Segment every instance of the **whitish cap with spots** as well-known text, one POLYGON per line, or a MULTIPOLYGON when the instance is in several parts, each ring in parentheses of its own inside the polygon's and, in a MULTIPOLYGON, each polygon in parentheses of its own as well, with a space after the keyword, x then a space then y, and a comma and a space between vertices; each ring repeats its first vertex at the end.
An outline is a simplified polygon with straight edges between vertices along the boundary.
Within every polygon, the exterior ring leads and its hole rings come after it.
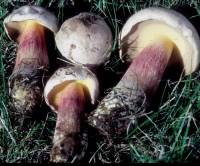
POLYGON ((34 5, 30 6, 26 5, 27 6, 23 6, 15 10, 5 18, 3 23, 5 31, 10 39, 15 40, 16 38, 16 33, 18 33, 20 26, 17 24, 15 23, 20 23, 20 22, 29 20, 33 20, 42 25, 50 30, 54 33, 56 33, 58 30, 58 23, 57 19, 54 14, 53 14, 44 8, 43 7, 35 6, 34 5))
POLYGON ((93 73, 88 69, 86 67, 74 66, 72 67, 67 67, 59 68, 51 77, 46 84, 45 88, 44 89, 44 96, 46 103, 50 106, 52 110, 56 111, 53 105, 50 104, 48 98, 48 94, 57 86, 67 81, 79 81, 87 87, 91 98, 91 103, 94 104, 95 104, 96 101, 99 93, 99 84, 97 79, 94 73, 93 73))
MULTIPOLYGON (((180 31, 183 37, 191 46, 191 54, 181 54, 183 61, 185 72, 185 74, 189 74, 196 70, 199 64, 200 54, 199 50, 200 46, 200 40, 197 32, 193 25, 189 22, 187 18, 186 18, 181 14, 171 9, 169 9, 158 7, 151 7, 139 11, 131 16, 127 21, 123 27, 120 33, 119 38, 119 43, 123 48, 123 43, 121 43, 126 36, 127 38, 127 35, 130 35, 131 29, 136 25, 141 22, 149 20, 156 20, 162 22, 175 29, 180 31)), ((120 49, 120 56, 122 59, 122 49, 120 49)), ((156 30, 159 31, 159 29, 156 30)))
POLYGON ((84 12, 73 17, 68 19, 62 24, 60 29, 57 33, 55 37, 56 44, 58 49, 65 58, 75 63, 90 66, 97 66, 103 63, 109 58, 112 46, 112 35, 111 31, 109 27, 102 17, 99 16, 92 13, 84 12))

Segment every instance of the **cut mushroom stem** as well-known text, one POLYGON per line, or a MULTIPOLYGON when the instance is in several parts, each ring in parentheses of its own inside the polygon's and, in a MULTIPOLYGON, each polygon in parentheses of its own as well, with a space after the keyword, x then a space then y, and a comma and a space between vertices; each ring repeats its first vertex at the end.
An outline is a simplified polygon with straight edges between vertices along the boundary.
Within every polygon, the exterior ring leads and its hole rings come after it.
POLYGON ((46 102, 57 114, 57 118, 54 136, 53 141, 53 147, 51 151, 51 162, 72 162, 77 161, 82 159, 84 155, 87 148, 87 131, 84 125, 83 120, 85 112, 89 105, 94 103, 97 97, 98 93, 98 82, 95 75, 91 71, 87 69, 76 66, 77 67, 62 68, 58 69, 52 77, 50 78, 45 87, 44 93, 46 102))
POLYGON ((97 129, 111 141, 121 141, 129 132, 132 127, 136 124, 137 118, 143 114, 156 92, 159 86, 161 80, 168 67, 173 63, 173 65, 181 65, 182 69, 186 75, 190 74, 196 70, 199 64, 200 51, 199 53, 200 40, 197 32, 190 22, 183 16, 181 14, 169 9, 159 8, 148 8, 142 10, 130 17, 123 27, 120 36, 119 41, 121 46, 120 51, 120 56, 127 54, 126 62, 130 64, 129 67, 122 78, 118 83, 106 96, 100 103, 96 109, 89 115, 88 120, 89 124, 97 129), (177 61, 178 58, 181 61, 177 61))
MULTIPOLYGON (((48 70, 49 61, 48 54, 47 45, 47 32, 57 32, 57 21, 56 17, 45 9, 41 7, 37 6, 23 6, 18 9, 14 10, 11 14, 6 17, 4 21, 4 27, 7 33, 8 37, 18 43, 17 55, 15 64, 14 69, 9 79, 9 85, 10 95, 12 99, 16 112, 22 115, 29 115, 33 113, 41 105, 43 88, 43 78, 45 74, 48 70)), ((49 43, 54 41, 48 41, 49 43)))

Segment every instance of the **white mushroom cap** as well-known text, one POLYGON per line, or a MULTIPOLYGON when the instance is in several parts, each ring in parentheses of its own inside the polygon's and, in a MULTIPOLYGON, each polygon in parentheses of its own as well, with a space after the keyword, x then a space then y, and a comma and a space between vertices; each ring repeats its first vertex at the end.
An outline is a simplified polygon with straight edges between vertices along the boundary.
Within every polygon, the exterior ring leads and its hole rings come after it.
POLYGON ((29 20, 33 20, 42 25, 50 30, 54 33, 56 33, 58 30, 58 22, 56 17, 50 12, 44 8, 37 6, 31 6, 25 5, 27 6, 23 6, 15 10, 5 18, 3 22, 4 28, 9 38, 15 40, 16 38, 15 34, 18 33, 20 27, 18 24, 18 23, 29 20))
POLYGON ((85 12, 68 19, 62 24, 60 29, 56 35, 55 38, 56 43, 57 47, 61 53, 65 58, 75 63, 82 64, 90 66, 97 65, 99 65, 105 62, 109 57, 111 51, 112 41, 112 34, 110 29, 102 17, 99 16, 92 13, 89 13, 85 12))
MULTIPOLYGON (((200 45, 200 40, 197 32, 193 25, 181 14, 173 10, 157 7, 151 7, 142 10, 136 13, 129 18, 123 27, 119 36, 119 42, 122 47, 120 51, 120 57, 122 58, 123 43, 120 43, 129 35, 130 35, 131 30, 140 23, 149 20, 154 20, 159 21, 173 28, 181 33, 182 37, 185 41, 185 46, 181 48, 177 42, 176 44, 176 39, 171 38, 178 49, 182 58, 184 66, 185 72, 185 74, 189 74, 196 70, 199 64, 200 58, 200 51, 199 53, 200 45)), ((155 27, 156 31, 160 31, 161 30, 160 29, 156 29, 155 27)), ((163 34, 164 36, 169 35, 167 34, 163 34)), ((134 48, 137 49, 137 46, 134 48)))
POLYGON ((80 82, 85 85, 88 89, 91 99, 91 103, 94 104, 95 104, 96 101, 99 93, 99 84, 97 79, 94 73, 93 73, 88 69, 86 67, 74 66, 72 67, 67 67, 59 68, 51 77, 46 84, 45 88, 44 89, 44 97, 46 102, 52 110, 56 111, 55 107, 49 102, 49 96, 48 96, 53 89, 57 86, 65 82, 67 83, 67 81, 76 81, 80 82))

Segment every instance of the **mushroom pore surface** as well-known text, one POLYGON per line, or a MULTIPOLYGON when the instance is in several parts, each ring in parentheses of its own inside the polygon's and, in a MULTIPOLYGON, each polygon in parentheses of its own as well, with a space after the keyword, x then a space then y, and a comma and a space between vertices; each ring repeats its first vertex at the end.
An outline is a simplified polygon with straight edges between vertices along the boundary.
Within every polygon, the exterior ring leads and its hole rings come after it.
POLYGON ((163 22, 156 20, 151 20, 151 19, 135 24, 132 28, 129 33, 127 33, 122 39, 122 43, 121 41, 122 47, 122 55, 120 56, 124 56, 127 57, 127 62, 131 62, 133 58, 139 54, 145 47, 153 43, 159 38, 166 38, 172 42, 173 44, 173 54, 177 54, 171 56, 178 56, 182 58, 184 65, 184 69, 182 69, 187 71, 188 72, 186 73, 191 72, 193 63, 196 60, 194 56, 193 58, 194 50, 191 44, 187 38, 187 35, 184 35, 182 31, 180 29, 172 27, 163 22))
POLYGON ((61 102, 63 97, 67 95, 72 95, 68 92, 70 91, 73 92, 70 89, 71 86, 73 85, 77 87, 81 87, 84 92, 82 97, 85 99, 90 100, 91 97, 90 97, 88 88, 87 87, 85 84, 85 81, 68 80, 69 81, 65 81, 55 86, 49 93, 47 97, 48 97, 49 104, 53 106, 54 107, 56 112, 59 111, 60 102, 61 102))

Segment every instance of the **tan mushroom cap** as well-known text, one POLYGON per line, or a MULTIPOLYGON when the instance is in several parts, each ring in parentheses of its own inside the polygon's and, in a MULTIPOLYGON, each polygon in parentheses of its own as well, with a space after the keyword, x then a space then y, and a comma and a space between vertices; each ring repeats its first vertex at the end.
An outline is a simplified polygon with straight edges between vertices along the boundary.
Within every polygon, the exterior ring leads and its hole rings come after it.
POLYGON ((181 14, 173 10, 157 7, 151 7, 142 10, 136 13, 129 18, 123 27, 119 36, 119 42, 121 47, 120 52, 121 59, 124 53, 123 50, 128 40, 128 43, 133 43, 131 46, 134 50, 132 55, 128 55, 131 59, 140 52, 141 49, 145 47, 145 42, 147 45, 150 40, 154 40, 158 35, 170 39, 178 50, 183 61, 185 73, 186 75, 191 73, 195 71, 199 65, 200 57, 200 51, 199 53, 200 45, 200 40, 197 32, 193 25, 181 14), (146 28, 144 33, 139 30, 140 24, 146 24, 142 26, 146 28), (159 27, 153 26, 154 23, 159 25, 159 27), (141 32, 147 36, 141 35, 140 32, 141 32), (139 33, 135 36, 133 36, 137 33, 135 32, 139 33), (144 38, 141 39, 140 35, 144 38))
POLYGON ((29 20, 33 20, 37 22, 39 24, 47 28, 53 32, 54 33, 56 33, 58 30, 58 22, 56 17, 52 13, 45 9, 41 7, 37 6, 31 6, 25 5, 27 6, 23 6, 15 10, 5 18, 3 23, 4 27, 5 30, 8 36, 11 40, 15 40, 17 36, 15 35, 19 33, 20 27, 20 22, 26 21, 29 20))
POLYGON ((84 12, 71 18, 66 20, 61 26, 60 30, 56 33, 55 39, 57 47, 63 56, 67 59, 75 63, 82 64, 90 66, 95 65, 99 65, 105 62, 109 57, 111 51, 112 41, 112 34, 110 29, 102 17, 99 16, 92 13, 84 12))
POLYGON ((99 93, 99 84, 97 79, 94 73, 93 73, 88 69, 86 67, 74 66, 72 67, 67 67, 59 68, 51 77, 46 84, 45 88, 44 89, 44 97, 46 102, 52 110, 57 111, 54 106, 50 103, 49 98, 52 96, 49 96, 53 89, 54 90, 59 89, 58 87, 61 85, 66 84, 63 86, 67 86, 68 83, 72 81, 76 81, 86 86, 89 92, 90 97, 91 99, 91 103, 94 104, 95 104, 96 101, 99 93))

